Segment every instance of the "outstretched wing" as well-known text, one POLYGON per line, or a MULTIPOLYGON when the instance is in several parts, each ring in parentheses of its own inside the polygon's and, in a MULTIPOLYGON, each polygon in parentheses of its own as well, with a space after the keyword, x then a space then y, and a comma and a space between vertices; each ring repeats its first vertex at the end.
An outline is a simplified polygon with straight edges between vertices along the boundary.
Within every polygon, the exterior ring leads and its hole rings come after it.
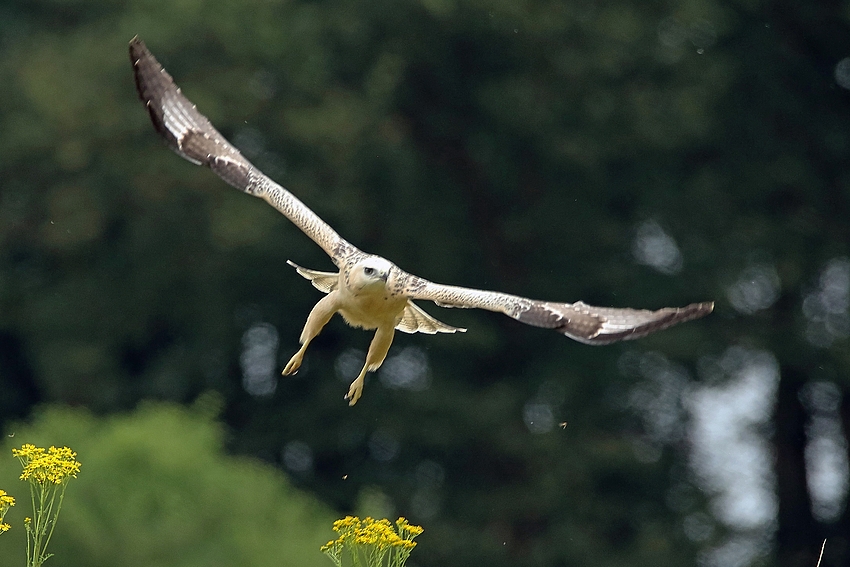
POLYGON ((409 274, 405 286, 405 295, 412 299, 430 300, 443 307, 468 308, 478 308, 503 313, 525 324, 555 330, 575 340, 588 344, 599 345, 624 340, 636 339, 679 323, 705 316, 713 311, 713 302, 696 303, 680 308, 665 308, 653 311, 646 310, 594 307, 581 302, 571 303, 557 303, 535 300, 503 293, 437 284, 409 274))
POLYGON ((346 258, 360 251, 341 237, 327 224, 291 193, 265 175, 249 162, 233 145, 228 142, 182 93, 171 77, 158 62, 139 38, 135 36, 129 45, 130 58, 133 66, 137 90, 149 113, 155 129, 175 152, 192 163, 207 166, 229 184, 244 192, 265 200, 283 214, 327 253, 337 266, 341 266, 346 258))

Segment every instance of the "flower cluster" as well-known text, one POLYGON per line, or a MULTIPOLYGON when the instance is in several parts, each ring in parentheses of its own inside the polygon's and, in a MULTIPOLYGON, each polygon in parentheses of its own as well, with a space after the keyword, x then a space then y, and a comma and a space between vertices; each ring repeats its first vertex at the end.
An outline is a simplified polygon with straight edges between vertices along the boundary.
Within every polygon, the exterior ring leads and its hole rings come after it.
POLYGON ((12 449, 12 453, 20 462, 23 470, 19 479, 28 482, 33 508, 33 516, 24 520, 27 536, 27 567, 39 567, 52 555, 46 552, 53 533, 61 510, 69 478, 75 478, 80 469, 80 464, 76 459, 77 454, 68 447, 59 448, 52 446, 46 449, 25 443, 20 449, 12 449))
POLYGON ((370 517, 362 519, 351 515, 334 522, 333 530, 339 533, 339 537, 322 546, 321 551, 327 554, 337 567, 342 567, 342 549, 348 549, 354 566, 383 567, 385 559, 387 567, 402 567, 416 544, 412 540, 424 530, 419 526, 410 524, 405 518, 399 518, 394 526, 386 519, 376 520, 370 517))
POLYGON ((10 530, 10 524, 2 522, 10 507, 15 506, 15 499, 7 494, 4 490, 0 490, 0 534, 10 530))
POLYGON ((23 471, 19 479, 34 481, 42 486, 50 483, 59 485, 69 478, 75 478, 80 469, 80 464, 76 459, 76 453, 67 447, 59 448, 52 446, 48 450, 29 444, 25 444, 19 449, 12 449, 12 454, 21 461, 23 471))

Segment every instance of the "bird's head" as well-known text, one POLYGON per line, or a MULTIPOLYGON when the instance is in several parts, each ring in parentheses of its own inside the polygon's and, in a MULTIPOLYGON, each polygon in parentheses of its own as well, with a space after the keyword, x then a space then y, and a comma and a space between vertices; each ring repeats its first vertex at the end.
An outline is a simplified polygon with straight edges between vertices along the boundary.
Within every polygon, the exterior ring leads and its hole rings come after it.
POLYGON ((387 260, 383 258, 375 256, 370 256, 362 260, 353 266, 350 273, 350 284, 353 288, 358 290, 377 289, 384 289, 393 264, 387 260))

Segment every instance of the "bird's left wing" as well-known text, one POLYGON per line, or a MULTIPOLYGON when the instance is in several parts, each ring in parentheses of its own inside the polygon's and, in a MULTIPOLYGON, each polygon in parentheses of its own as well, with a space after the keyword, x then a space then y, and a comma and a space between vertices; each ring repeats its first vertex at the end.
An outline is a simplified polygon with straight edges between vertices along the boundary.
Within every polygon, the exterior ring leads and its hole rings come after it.
POLYGON ((705 316, 713 310, 713 302, 696 303, 680 308, 665 308, 657 310, 645 310, 595 307, 582 302, 570 303, 556 303, 536 300, 504 293, 437 284, 409 274, 404 282, 405 294, 412 299, 430 300, 443 307, 468 308, 478 308, 503 313, 525 324, 555 330, 575 340, 588 344, 598 345, 639 338, 682 322, 705 316))
POLYGON ((207 166, 229 184, 242 191, 265 200, 283 214, 327 253, 337 266, 341 266, 345 259, 359 250, 341 237, 326 223, 291 193, 265 175, 246 159, 233 145, 228 142, 182 93, 171 77, 163 68, 139 38, 135 36, 129 44, 130 57, 133 67, 138 94, 145 105, 155 128, 177 154, 195 164, 207 166))

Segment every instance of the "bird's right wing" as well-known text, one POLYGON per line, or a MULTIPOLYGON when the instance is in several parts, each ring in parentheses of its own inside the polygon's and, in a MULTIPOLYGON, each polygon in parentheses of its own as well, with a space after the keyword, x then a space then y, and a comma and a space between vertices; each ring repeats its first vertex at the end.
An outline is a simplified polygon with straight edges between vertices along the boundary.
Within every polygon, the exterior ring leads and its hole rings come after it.
POLYGON ((194 164, 207 166, 229 184, 246 193, 262 198, 284 215, 327 253, 338 267, 350 256, 361 251, 342 238, 326 223, 290 192, 269 178, 248 161, 233 145, 228 142, 182 93, 171 77, 163 68, 139 38, 135 36, 128 46, 133 67, 138 94, 145 105, 156 130, 176 153, 194 164))

